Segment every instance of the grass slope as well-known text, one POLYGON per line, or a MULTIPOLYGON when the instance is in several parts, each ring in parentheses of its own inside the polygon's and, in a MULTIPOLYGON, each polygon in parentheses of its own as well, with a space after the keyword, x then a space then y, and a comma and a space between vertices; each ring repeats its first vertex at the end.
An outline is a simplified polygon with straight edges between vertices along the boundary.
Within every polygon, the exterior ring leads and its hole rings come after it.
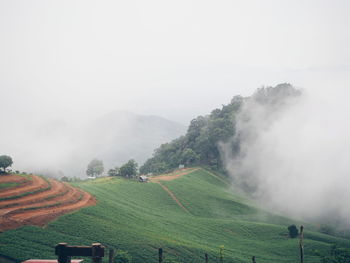
MULTIPOLYGON (((132 262, 157 262, 157 248, 162 247, 165 253, 165 262, 204 262, 204 253, 208 253, 210 262, 218 262, 219 246, 224 246, 224 262, 250 262, 251 256, 256 255, 258 263, 289 262, 298 262, 298 240, 287 238, 287 227, 293 221, 261 210, 239 196, 232 193, 228 185, 205 170, 200 169, 173 181, 162 182, 190 212, 186 213, 158 183, 140 183, 119 178, 103 178, 93 181, 75 184, 83 189, 95 195, 98 201, 97 205, 61 217, 44 228, 27 226, 0 234, 0 254, 20 260, 32 258, 55 258, 54 247, 58 242, 66 242, 72 245, 89 245, 93 242, 100 242, 107 246, 116 248, 126 257, 132 257, 132 262)), ((350 248, 350 241, 306 230, 305 237, 306 262, 320 262, 313 250, 326 250, 334 243, 350 248)))

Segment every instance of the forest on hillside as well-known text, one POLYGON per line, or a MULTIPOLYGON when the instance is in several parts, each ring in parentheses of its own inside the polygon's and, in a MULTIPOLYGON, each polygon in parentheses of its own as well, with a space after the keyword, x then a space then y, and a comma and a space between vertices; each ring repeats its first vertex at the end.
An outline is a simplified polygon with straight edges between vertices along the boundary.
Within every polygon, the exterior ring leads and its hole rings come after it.
POLYGON ((223 105, 221 109, 214 109, 209 115, 203 116, 199 116, 191 121, 186 134, 168 143, 163 144, 153 152, 153 156, 144 163, 140 168, 140 173, 153 173, 157 174, 166 172, 183 165, 187 166, 200 165, 208 166, 213 169, 218 171, 225 172, 223 162, 220 153, 219 143, 231 143, 230 147, 233 155, 238 154, 240 150, 239 140, 231 140, 234 136, 238 137, 242 135, 236 134, 236 124, 237 118, 244 104, 249 106, 248 102, 252 101, 263 106, 273 107, 277 111, 282 107, 288 99, 297 97, 301 95, 301 91, 286 82, 273 87, 264 87, 257 89, 255 93, 250 97, 234 96, 229 104, 223 105))

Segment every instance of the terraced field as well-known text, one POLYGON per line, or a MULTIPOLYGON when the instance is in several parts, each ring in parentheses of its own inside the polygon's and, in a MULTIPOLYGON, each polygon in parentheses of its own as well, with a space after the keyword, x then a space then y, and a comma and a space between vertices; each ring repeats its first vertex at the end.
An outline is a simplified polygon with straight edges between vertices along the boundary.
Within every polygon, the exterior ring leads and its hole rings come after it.
POLYGON ((61 215, 71 211, 79 209, 86 206, 95 204, 95 200, 92 195, 79 189, 53 179, 47 179, 34 175, 1 175, 0 180, 0 232, 19 227, 23 225, 35 225, 42 226, 61 215))

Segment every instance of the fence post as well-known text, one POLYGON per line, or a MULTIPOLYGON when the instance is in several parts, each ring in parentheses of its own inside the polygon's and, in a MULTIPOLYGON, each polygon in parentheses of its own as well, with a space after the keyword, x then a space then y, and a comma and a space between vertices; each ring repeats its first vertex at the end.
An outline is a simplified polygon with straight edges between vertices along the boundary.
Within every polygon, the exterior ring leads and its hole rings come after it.
POLYGON ((256 257, 254 255, 252 258, 252 263, 256 263, 256 257))
POLYGON ((161 248, 159 248, 159 263, 162 263, 163 261, 163 249, 161 248))
POLYGON ((300 262, 303 263, 304 263, 304 243, 303 245, 304 241, 304 234, 303 232, 304 228, 302 224, 300 227, 300 244, 299 242, 300 250, 300 262))
POLYGON ((115 250, 113 249, 109 249, 109 263, 114 263, 115 254, 115 250))
POLYGON ((66 255, 65 252, 65 248, 67 247, 67 243, 59 243, 55 248, 55 254, 58 255, 58 263, 71 263, 71 257, 66 255))
POLYGON ((219 247, 219 259, 220 263, 223 263, 224 261, 223 253, 224 251, 224 246, 223 245, 219 247))
POLYGON ((208 255, 209 254, 205 253, 205 263, 208 263, 208 255))
POLYGON ((92 246, 92 262, 95 263, 102 263, 102 259, 103 249, 102 245, 99 243, 93 243, 92 246))

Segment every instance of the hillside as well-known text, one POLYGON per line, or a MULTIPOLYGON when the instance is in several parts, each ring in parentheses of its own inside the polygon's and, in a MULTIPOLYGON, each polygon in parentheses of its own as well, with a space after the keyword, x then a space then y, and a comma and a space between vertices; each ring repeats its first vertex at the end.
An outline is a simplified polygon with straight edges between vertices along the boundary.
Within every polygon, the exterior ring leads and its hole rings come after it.
MULTIPOLYGON (((54 246, 60 242, 67 242, 73 245, 88 245, 94 242, 100 242, 109 247, 117 248, 119 255, 118 262, 128 262, 132 257, 132 262, 155 262, 157 258, 157 249, 162 246, 166 258, 165 262, 203 262, 203 254, 208 252, 210 262, 218 262, 219 247, 224 245, 224 262, 248 262, 254 254, 257 258, 257 262, 298 262, 298 240, 287 238, 287 226, 293 223, 300 224, 299 222, 261 210, 257 205, 237 194, 223 177, 202 169, 194 169, 185 171, 180 177, 172 174, 156 178, 151 183, 141 183, 120 178, 107 177, 74 184, 96 196, 98 205, 84 208, 76 212, 62 216, 44 228, 32 226, 26 226, 0 234, 0 254, 19 260, 31 258, 54 258, 54 246)), ((350 241, 315 232, 316 227, 306 224, 305 243, 306 262, 321 262, 315 250, 326 253, 333 243, 350 249, 350 241)))
MULTIPOLYGON (((223 162, 223 155, 219 146, 221 144, 227 144, 228 152, 233 155, 238 154, 240 150, 240 137, 244 138, 248 134, 238 134, 236 130, 237 119, 243 107, 248 112, 254 109, 251 101, 259 105, 263 108, 272 108, 274 112, 278 112, 282 110, 286 103, 291 99, 300 97, 301 92, 288 83, 283 83, 273 87, 265 87, 258 89, 253 95, 248 97, 236 96, 226 105, 222 105, 222 108, 213 109, 210 114, 203 116, 199 116, 191 121, 185 135, 177 138, 173 141, 162 144, 155 150, 153 156, 146 161, 140 169, 141 173, 161 173, 172 170, 182 164, 187 165, 202 165, 209 166, 224 173, 226 168, 223 162), (232 138, 237 139, 232 143, 232 138)), ((247 113, 242 119, 251 118, 247 113)))

